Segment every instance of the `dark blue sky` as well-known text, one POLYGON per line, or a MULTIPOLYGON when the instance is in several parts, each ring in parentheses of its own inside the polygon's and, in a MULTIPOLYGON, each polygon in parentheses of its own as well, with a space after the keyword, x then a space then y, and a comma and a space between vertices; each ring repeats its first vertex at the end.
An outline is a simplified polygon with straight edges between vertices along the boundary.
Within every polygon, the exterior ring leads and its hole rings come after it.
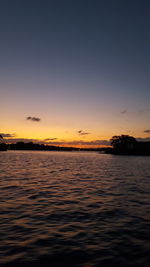
MULTIPOLYGON (((135 132, 141 133, 148 125, 150 101, 150 92, 149 88, 150 80, 149 70, 150 66, 150 2, 145 0, 84 0, 64 1, 28 0, 16 1, 6 0, 1 2, 0 15, 0 80, 1 96, 9 107, 15 109, 15 114, 19 113, 23 115, 28 111, 46 118, 52 115, 59 125, 59 115, 63 115, 60 125, 64 119, 64 127, 73 120, 75 127, 78 127, 76 121, 79 121, 79 127, 93 128, 94 133, 101 128, 96 124, 99 116, 102 123, 103 135, 109 136, 108 131, 109 118, 114 119, 114 127, 118 127, 122 119, 119 117, 122 110, 126 111, 125 127, 129 130, 132 124, 131 117, 133 121, 135 132), (139 129, 140 121, 133 116, 141 111, 144 113, 141 129, 139 129), (14 104, 16 97, 19 103, 24 104, 14 104), (83 114, 81 122, 78 117, 83 114), (72 114, 67 118, 68 113, 72 114)), ((8 120, 9 113, 4 120, 8 120)))

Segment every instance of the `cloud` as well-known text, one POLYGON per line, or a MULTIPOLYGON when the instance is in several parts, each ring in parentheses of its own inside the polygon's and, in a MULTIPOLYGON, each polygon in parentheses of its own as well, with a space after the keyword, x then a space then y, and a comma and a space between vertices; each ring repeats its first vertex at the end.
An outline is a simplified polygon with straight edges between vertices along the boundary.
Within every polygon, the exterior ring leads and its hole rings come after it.
POLYGON ((30 142, 36 142, 36 140, 39 144, 40 142, 41 144, 40 140, 39 142, 38 141, 38 140, 33 139, 19 138, 8 138, 7 140, 6 138, 6 143, 10 143, 23 142, 27 143, 30 142))
POLYGON ((145 142, 150 142, 150 137, 142 138, 139 137, 135 139, 138 141, 145 142))
POLYGON ((128 112, 128 110, 126 109, 123 110, 119 113, 123 114, 127 114, 128 112))
POLYGON ((55 144, 58 145, 56 144, 60 142, 56 142, 54 141, 58 138, 49 138, 42 140, 33 139, 25 138, 8 138, 4 140, 7 142, 5 143, 13 143, 22 142, 27 143, 32 142, 38 144, 47 144, 45 145, 49 144, 56 145, 53 143, 57 143, 55 144))
POLYGON ((18 142, 22 142, 27 143, 32 142, 38 144, 48 144, 42 140, 33 139, 23 138, 9 138, 4 140, 6 141, 4 142, 9 143, 13 143, 13 144, 18 142))
POLYGON ((90 133, 89 132, 85 132, 82 130, 78 130, 78 134, 81 136, 89 135, 90 133))
POLYGON ((38 122, 42 120, 41 119, 37 117, 33 117, 29 116, 25 118, 28 120, 30 120, 34 122, 38 122))
POLYGON ((0 133, 0 134, 3 138, 7 137, 5 138, 10 137, 15 137, 17 135, 13 134, 5 133, 0 133))
POLYGON ((46 142, 49 141, 53 141, 58 139, 56 138, 47 138, 43 140, 46 142))
POLYGON ((144 133, 149 133, 150 135, 150 130, 145 130, 144 133))
POLYGON ((137 110, 137 116, 142 116, 148 114, 150 112, 150 108, 143 108, 145 109, 141 109, 137 110))
POLYGON ((124 109, 120 111, 120 114, 125 115, 130 113, 134 115, 137 116, 143 116, 149 113, 150 113, 150 108, 142 108, 144 109, 140 108, 142 109, 133 110, 132 112, 130 111, 129 113, 129 110, 128 109, 124 109))

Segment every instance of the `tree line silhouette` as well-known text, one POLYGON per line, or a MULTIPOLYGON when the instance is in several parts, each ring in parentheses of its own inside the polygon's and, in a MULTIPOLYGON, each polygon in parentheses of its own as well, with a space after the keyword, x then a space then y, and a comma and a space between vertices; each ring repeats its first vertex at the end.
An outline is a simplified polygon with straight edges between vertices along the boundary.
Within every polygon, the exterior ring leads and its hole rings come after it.
POLYGON ((1 143, 0 146, 0 150, 28 150, 45 151, 99 151, 99 149, 97 148, 82 148, 72 147, 58 146, 42 144, 39 144, 31 142, 26 143, 24 142, 19 142, 10 144, 1 143))
POLYGON ((97 148, 86 148, 66 147, 54 146, 50 145, 33 143, 33 142, 26 143, 24 142, 20 142, 9 144, 7 144, 3 142, 0 143, 0 151, 13 150, 23 150, 52 151, 97 151, 102 153, 121 155, 150 155, 150 142, 145 142, 137 141, 134 137, 127 135, 122 135, 118 136, 113 136, 110 140, 111 147, 97 148))
POLYGON ((119 136, 113 136, 110 141, 111 145, 111 147, 106 149, 105 151, 106 153, 122 155, 150 155, 150 142, 146 142, 138 141, 133 137, 128 135, 121 135, 119 136))

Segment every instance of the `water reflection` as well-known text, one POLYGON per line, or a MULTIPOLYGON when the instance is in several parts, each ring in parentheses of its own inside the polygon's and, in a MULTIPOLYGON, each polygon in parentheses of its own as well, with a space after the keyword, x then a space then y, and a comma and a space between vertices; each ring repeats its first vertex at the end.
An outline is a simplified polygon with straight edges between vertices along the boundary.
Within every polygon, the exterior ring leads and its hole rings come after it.
POLYGON ((1 252, 0 263, 33 265, 44 264, 47 266, 101 266, 135 266, 148 266, 149 260, 148 236, 149 232, 149 210, 150 206, 149 185, 149 177, 150 162, 148 157, 127 157, 104 155, 93 153, 25 152, 7 152, 0 153, 0 166, 1 170, 0 177, 1 229, 1 240, 0 248, 1 252))

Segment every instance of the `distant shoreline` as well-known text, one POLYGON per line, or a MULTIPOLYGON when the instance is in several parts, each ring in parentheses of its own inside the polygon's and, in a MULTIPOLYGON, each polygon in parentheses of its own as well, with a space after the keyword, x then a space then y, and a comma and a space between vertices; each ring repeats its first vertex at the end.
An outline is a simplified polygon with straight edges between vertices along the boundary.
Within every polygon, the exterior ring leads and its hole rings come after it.
POLYGON ((62 151, 74 152, 72 151, 79 152, 97 152, 102 154, 121 155, 146 156, 150 156, 150 142, 137 141, 134 137, 126 135, 123 135, 119 136, 113 136, 111 140, 110 141, 111 146, 99 147, 76 147, 58 146, 46 144, 42 144, 30 142, 26 143, 21 141, 21 142, 7 144, 6 142, 0 143, 0 151, 8 151, 6 150, 12 151, 10 150, 17 151, 58 151, 58 152, 62 151))
POLYGON ((87 151, 96 152, 100 152, 101 148, 86 148, 70 147, 52 146, 41 144, 29 143, 17 142, 19 143, 11 144, 4 144, 4 143, 0 145, 0 151, 12 151, 10 150, 17 151, 21 151, 19 150, 26 151, 59 151, 81 151, 85 152, 87 151))

